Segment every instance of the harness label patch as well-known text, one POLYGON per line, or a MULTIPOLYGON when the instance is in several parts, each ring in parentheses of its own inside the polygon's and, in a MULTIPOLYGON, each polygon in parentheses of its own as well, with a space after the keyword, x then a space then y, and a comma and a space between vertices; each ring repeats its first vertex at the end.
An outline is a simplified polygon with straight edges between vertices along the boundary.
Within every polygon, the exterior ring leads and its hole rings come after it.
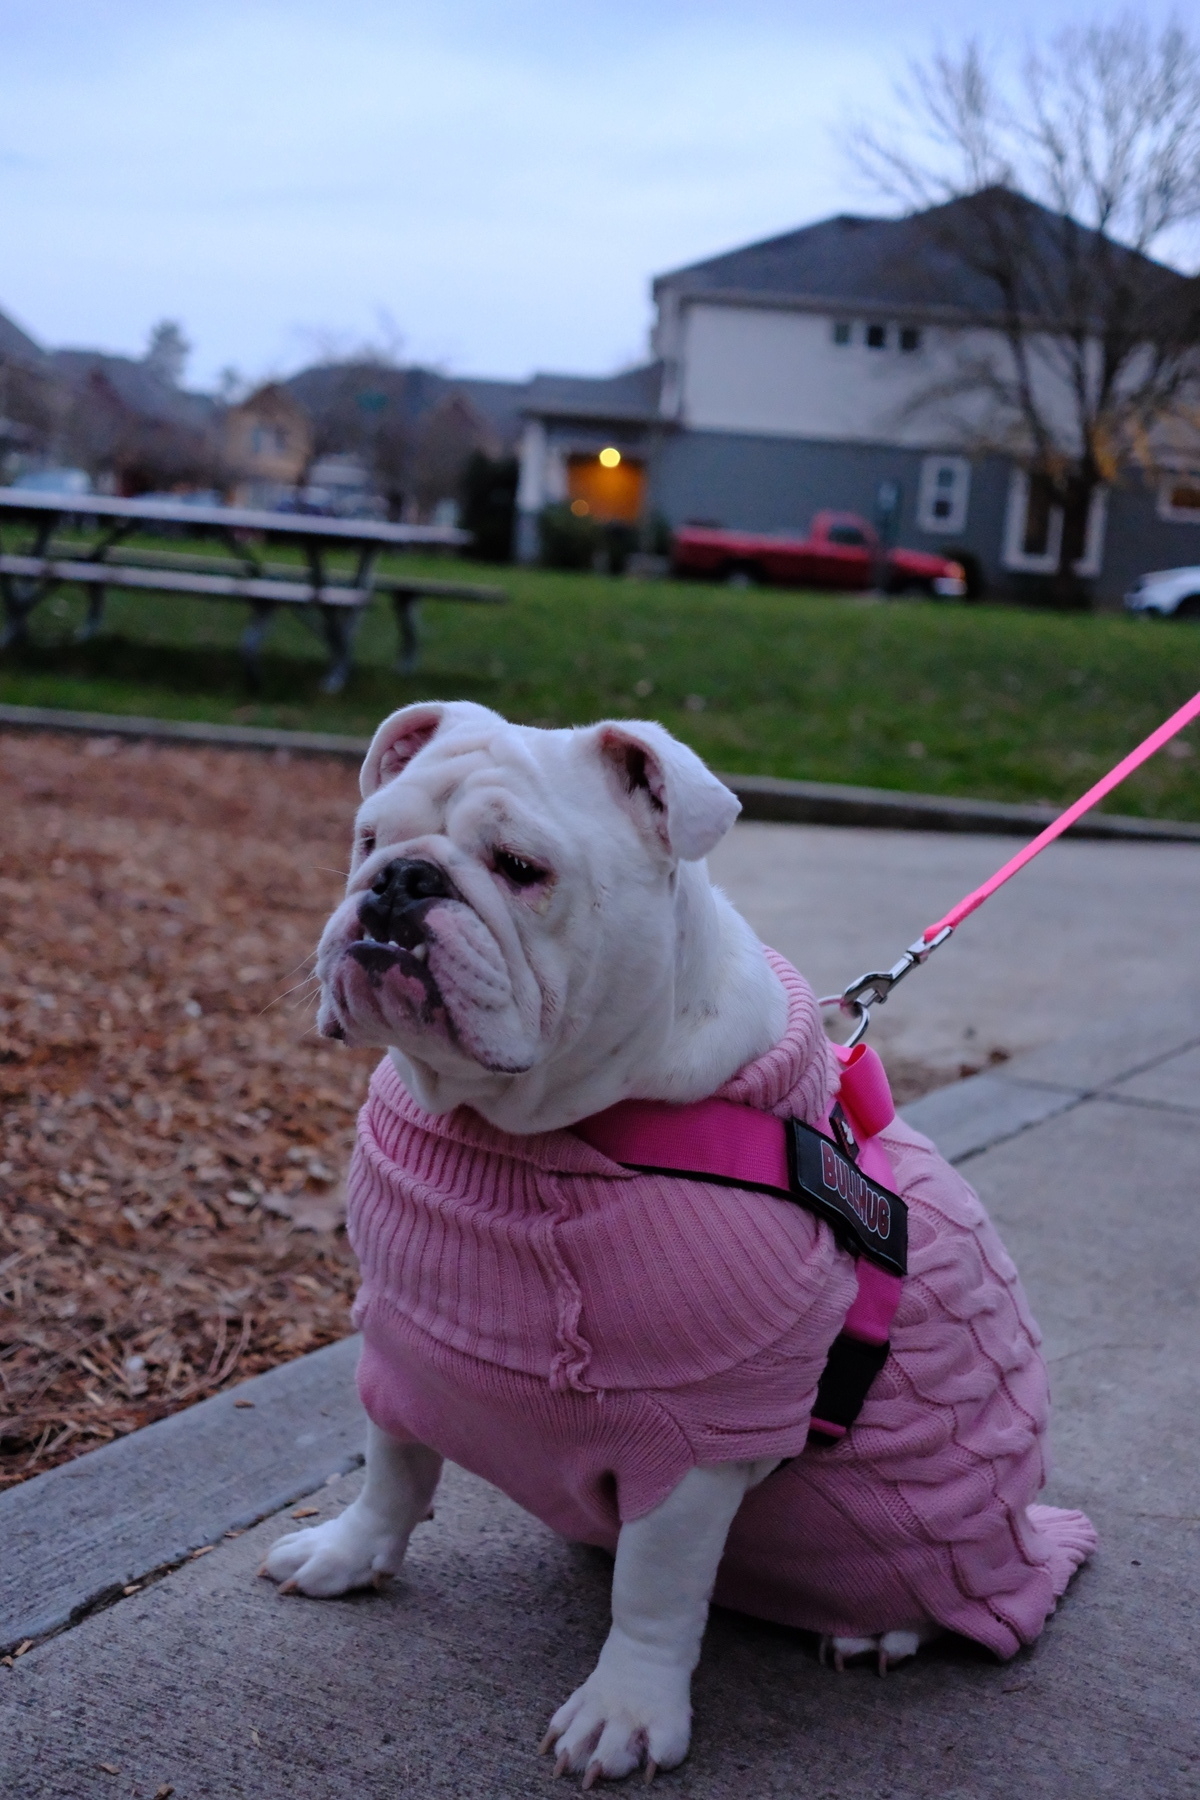
POLYGON ((793 1190, 798 1198, 830 1223, 846 1246, 861 1253, 891 1272, 903 1276, 906 1272, 907 1248, 907 1207, 902 1199, 862 1173, 829 1138, 797 1119, 787 1121, 789 1160, 793 1190))

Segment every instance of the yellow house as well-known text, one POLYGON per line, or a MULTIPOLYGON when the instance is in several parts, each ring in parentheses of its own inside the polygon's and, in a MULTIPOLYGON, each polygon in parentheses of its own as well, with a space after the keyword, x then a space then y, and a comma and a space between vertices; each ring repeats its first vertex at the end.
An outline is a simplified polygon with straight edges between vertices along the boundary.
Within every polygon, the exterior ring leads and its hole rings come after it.
POLYGON ((232 484, 231 503, 244 506, 270 506, 304 479, 313 453, 313 432, 307 413, 282 385, 269 382, 226 413, 223 434, 224 456, 232 484))

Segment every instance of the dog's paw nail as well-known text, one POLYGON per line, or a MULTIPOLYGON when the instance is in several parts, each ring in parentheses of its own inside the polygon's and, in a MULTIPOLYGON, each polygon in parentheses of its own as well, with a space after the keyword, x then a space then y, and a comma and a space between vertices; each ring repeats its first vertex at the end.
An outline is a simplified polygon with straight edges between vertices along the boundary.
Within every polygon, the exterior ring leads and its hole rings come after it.
POLYGON ((644 1777, 644 1781, 645 1785, 649 1785, 653 1782, 658 1771, 658 1763, 652 1759, 647 1762, 644 1777))
POLYGON ((290 1578, 281 1584, 278 1590, 280 1595, 286 1595, 294 1593, 298 1591, 298 1584, 295 1578, 290 1578))
POLYGON ((564 1751, 559 1754, 554 1767, 553 1774, 556 1778, 561 1776, 566 1773, 569 1767, 570 1759, 569 1754, 564 1751))
POLYGON ((844 1672, 845 1668, 844 1658, 842 1652, 838 1649, 834 1647, 833 1654, 833 1665, 836 1672, 840 1674, 844 1672))
POLYGON ((371 1584, 378 1592, 386 1589, 392 1580, 392 1572, 381 1570, 373 1572, 371 1584))
POLYGON ((594 1761, 589 1764, 582 1781, 582 1791, 588 1791, 593 1787, 602 1774, 602 1766, 598 1761, 594 1761))
POLYGON ((552 1728, 545 1735, 539 1746, 538 1751, 538 1755, 547 1755, 553 1750, 557 1740, 557 1735, 552 1728))
POLYGON ((882 1648, 879 1649, 877 1663, 878 1673, 880 1677, 885 1677, 888 1671, 889 1665, 888 1652, 882 1648))

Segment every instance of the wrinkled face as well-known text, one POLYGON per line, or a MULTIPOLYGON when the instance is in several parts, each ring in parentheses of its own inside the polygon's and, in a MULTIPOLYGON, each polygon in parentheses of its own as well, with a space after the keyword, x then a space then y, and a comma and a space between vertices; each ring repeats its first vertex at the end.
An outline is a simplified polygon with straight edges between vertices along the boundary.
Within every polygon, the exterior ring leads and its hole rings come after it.
POLYGON ((457 1086, 453 1100, 467 1098, 477 1077, 518 1077, 587 1043, 588 1056, 619 1055, 622 1036, 637 1030, 671 981, 676 935, 675 886, 681 839, 698 856, 731 824, 738 804, 695 758, 658 727, 600 726, 574 732, 515 727, 480 706, 458 704, 408 707, 381 726, 366 763, 348 892, 323 932, 316 967, 321 982, 320 1031, 354 1045, 392 1046, 416 1072, 425 1105, 441 1076, 457 1086))

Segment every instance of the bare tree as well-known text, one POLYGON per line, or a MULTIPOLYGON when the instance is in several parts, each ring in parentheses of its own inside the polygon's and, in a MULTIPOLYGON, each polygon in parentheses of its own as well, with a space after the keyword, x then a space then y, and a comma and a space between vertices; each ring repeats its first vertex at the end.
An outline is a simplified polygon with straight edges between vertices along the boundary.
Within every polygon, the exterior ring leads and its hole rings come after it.
POLYGON ((49 370, 0 357, 0 464, 11 453, 44 453, 52 441, 56 420, 56 394, 49 370))
POLYGON ((138 410, 124 399, 102 368, 91 368, 75 383, 60 379, 56 385, 56 417, 54 444, 58 455, 72 465, 86 469, 93 477, 112 477, 121 493, 132 494, 183 487, 219 487, 226 477, 215 418, 198 413, 191 419, 138 410))
POLYGON ((145 367, 168 387, 174 388, 180 385, 192 347, 178 322, 164 319, 154 326, 149 335, 146 350, 142 360, 145 367))
POLYGON ((369 347, 347 359, 330 359, 294 377, 289 386, 308 413, 312 429, 311 456, 299 485, 310 480, 312 466, 331 454, 350 454, 359 458, 382 494, 390 517, 398 518, 409 490, 413 441, 405 400, 406 372, 369 347))
POLYGON ((472 454, 484 447, 485 433, 473 410, 461 395, 451 393, 422 420, 412 461, 412 485, 420 516, 430 518, 439 501, 460 499, 467 464, 472 454))
POLYGON ((1092 497, 1134 463, 1151 468, 1166 429, 1200 423, 1200 281, 1154 260, 1200 218, 1200 50, 1177 20, 1155 31, 1129 14, 1111 22, 1069 27, 1026 55, 1009 80, 976 40, 912 65, 891 127, 859 129, 853 145, 854 160, 875 186, 916 214, 934 252, 954 258, 967 277, 958 322, 971 327, 955 364, 916 404, 946 408, 960 401, 964 439, 1019 459, 1063 515, 1057 584, 1064 593, 1078 586, 1073 570, 1083 554, 1092 497))

